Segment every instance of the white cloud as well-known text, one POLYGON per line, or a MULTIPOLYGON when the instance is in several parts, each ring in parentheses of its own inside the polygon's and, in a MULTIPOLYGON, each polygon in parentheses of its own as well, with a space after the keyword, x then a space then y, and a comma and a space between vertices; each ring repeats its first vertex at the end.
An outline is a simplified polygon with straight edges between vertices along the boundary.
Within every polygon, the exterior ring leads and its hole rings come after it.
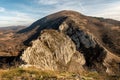
POLYGON ((63 0, 63 3, 59 4, 55 6, 57 8, 54 10, 58 11, 56 10, 73 10, 81 12, 84 12, 85 10, 85 9, 82 4, 81 0, 72 1, 68 0, 63 0))
POLYGON ((4 12, 5 10, 5 8, 1 7, 0 8, 0 12, 4 12))
POLYGON ((48 11, 47 12, 47 14, 48 14, 62 10, 73 10, 78 11, 84 13, 85 11, 85 9, 82 4, 82 0, 73 0, 75 1, 71 0, 37 0, 37 2, 40 6, 43 5, 48 6, 48 8, 46 9, 46 8, 44 9, 48 11), (50 8, 51 9, 47 10, 49 8, 50 6, 50 8))
POLYGON ((47 5, 51 5, 59 3, 61 0, 38 0, 36 1, 40 4, 47 5))
POLYGON ((97 13, 94 13, 93 16, 97 16, 107 18, 116 19, 114 20, 119 20, 120 22, 120 1, 118 2, 111 3, 104 5, 106 6, 102 6, 105 7, 101 10, 98 10, 97 13))
POLYGON ((16 12, 12 11, 8 13, 11 14, 6 16, 0 15, 0 27, 12 26, 23 25, 29 25, 35 21, 34 18, 30 17, 28 14, 15 11, 16 12))

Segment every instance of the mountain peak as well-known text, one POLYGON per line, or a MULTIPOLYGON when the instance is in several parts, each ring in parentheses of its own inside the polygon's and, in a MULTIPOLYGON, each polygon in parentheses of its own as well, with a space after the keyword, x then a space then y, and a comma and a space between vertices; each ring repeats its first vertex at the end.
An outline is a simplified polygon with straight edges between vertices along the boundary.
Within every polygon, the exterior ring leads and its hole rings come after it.
MULTIPOLYGON (((41 25, 45 25, 44 24, 46 25, 47 23, 52 23, 50 24, 57 23, 55 24, 59 25, 59 23, 61 23, 68 18, 71 19, 76 19, 76 20, 84 18, 85 16, 81 14, 78 12, 70 10, 62 10, 64 11, 60 11, 49 15, 44 17, 43 18, 38 20, 30 26, 29 27, 22 30, 18 31, 18 33, 24 33, 25 31, 25 33, 32 30, 41 25), (58 20, 59 22, 57 22, 58 20)), ((47 26, 48 26, 49 25, 47 25, 47 26)), ((52 27, 53 27, 53 26, 52 25, 52 27)), ((55 26, 54 25, 54 27, 55 27, 55 26)), ((41 28, 42 28, 42 27, 41 26, 41 28)))
MULTIPOLYGON (((105 72, 111 75, 116 75, 120 73, 119 71, 120 61, 120 49, 119 44, 120 39, 119 34, 120 33, 119 29, 120 25, 119 25, 120 22, 117 22, 118 24, 113 20, 108 21, 105 19, 85 16, 75 11, 72 11, 64 10, 47 16, 40 19, 35 22, 30 26, 15 33, 13 37, 14 39, 10 42, 16 42, 12 46, 11 48, 7 48, 8 51, 5 52, 9 52, 12 51, 15 51, 11 49, 16 49, 20 53, 19 51, 23 51, 23 54, 22 59, 28 64, 39 66, 40 68, 53 69, 61 70, 60 68, 67 70, 69 66, 70 71, 71 70, 76 71, 76 65, 77 66, 81 67, 77 69, 77 72, 78 70, 83 68, 82 66, 84 65, 89 68, 92 68, 99 72, 105 72), (55 68, 52 67, 53 63, 55 66, 55 68), (60 61, 63 60, 62 62, 60 61)), ((4 51, 5 51, 4 48, 0 48, 4 51)), ((17 55, 20 56, 22 53, 17 55)), ((8 42, 7 40, 6 43, 8 42)))
MULTIPOLYGON (((64 16, 77 15, 82 15, 82 14, 76 11, 70 10, 64 10, 57 12, 50 15, 58 15, 63 16, 64 14, 64 16)), ((48 16, 49 16, 49 15, 48 14, 48 16)))

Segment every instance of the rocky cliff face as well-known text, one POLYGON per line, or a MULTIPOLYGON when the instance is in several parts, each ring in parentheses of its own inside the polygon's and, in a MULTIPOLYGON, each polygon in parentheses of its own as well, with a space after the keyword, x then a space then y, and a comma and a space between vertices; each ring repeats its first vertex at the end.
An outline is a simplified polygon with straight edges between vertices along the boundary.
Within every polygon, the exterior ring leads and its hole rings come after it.
POLYGON ((60 32, 53 30, 45 30, 41 32, 41 35, 37 40, 33 41, 32 46, 27 48, 24 52, 22 56, 22 59, 28 64, 36 66, 43 70, 61 70, 65 71, 70 69, 70 71, 72 71, 76 70, 77 72, 80 71, 84 70, 83 67, 84 63, 85 65, 85 60, 83 55, 79 52, 76 49, 76 47, 72 40, 66 35, 61 32, 60 32), (78 66, 78 69, 75 67, 78 66), (75 66, 74 64, 75 62, 75 66))
POLYGON ((22 59, 29 64, 34 65, 42 69, 46 70, 66 70, 75 72, 79 71, 84 70, 83 65, 84 65, 91 69, 94 69, 99 72, 105 72, 111 75, 119 75, 120 73, 119 74, 120 67, 119 69, 120 63, 120 58, 117 56, 113 54, 104 47, 101 41, 100 42, 98 37, 88 30, 90 29, 85 27, 87 24, 87 20, 83 15, 79 15, 78 13, 73 14, 73 12, 71 15, 67 15, 67 19, 65 16, 68 12, 62 12, 59 14, 62 14, 64 18, 59 18, 59 16, 57 16, 57 22, 55 21, 54 23, 54 18, 56 21, 56 17, 50 17, 48 16, 42 24, 41 22, 38 24, 41 24, 41 28, 38 29, 40 33, 40 34, 37 35, 41 35, 36 39, 38 40, 33 41, 33 43, 31 47, 27 48, 24 52, 22 56, 22 59), (46 23, 46 26, 42 26, 44 22, 47 23, 51 23, 49 27, 46 23), (60 24, 58 24, 62 21, 64 21, 60 24), (43 29, 48 29, 46 30, 43 29))

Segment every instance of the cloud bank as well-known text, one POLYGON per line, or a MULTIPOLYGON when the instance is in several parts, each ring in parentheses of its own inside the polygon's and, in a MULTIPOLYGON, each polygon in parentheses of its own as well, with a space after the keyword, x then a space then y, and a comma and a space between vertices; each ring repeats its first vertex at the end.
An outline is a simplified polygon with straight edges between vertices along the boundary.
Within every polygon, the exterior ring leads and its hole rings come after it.
POLYGON ((1 16, 0 14, 0 27, 12 26, 23 25, 30 25, 34 20, 35 22, 34 18, 30 17, 28 14, 20 12, 14 11, 5 11, 4 14, 8 14, 10 15, 1 16))

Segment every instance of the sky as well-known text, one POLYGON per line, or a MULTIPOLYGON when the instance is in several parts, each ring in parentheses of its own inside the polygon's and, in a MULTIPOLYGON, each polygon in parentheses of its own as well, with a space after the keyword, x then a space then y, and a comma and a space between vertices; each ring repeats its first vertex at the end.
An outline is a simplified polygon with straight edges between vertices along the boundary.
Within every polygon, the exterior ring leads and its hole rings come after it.
POLYGON ((29 25, 33 23, 35 21, 39 19, 52 13, 57 12, 63 10, 72 10, 77 11, 85 15, 89 16, 100 17, 109 18, 113 19, 118 20, 120 21, 120 0, 0 0, 0 27, 14 26, 21 25, 29 25))

